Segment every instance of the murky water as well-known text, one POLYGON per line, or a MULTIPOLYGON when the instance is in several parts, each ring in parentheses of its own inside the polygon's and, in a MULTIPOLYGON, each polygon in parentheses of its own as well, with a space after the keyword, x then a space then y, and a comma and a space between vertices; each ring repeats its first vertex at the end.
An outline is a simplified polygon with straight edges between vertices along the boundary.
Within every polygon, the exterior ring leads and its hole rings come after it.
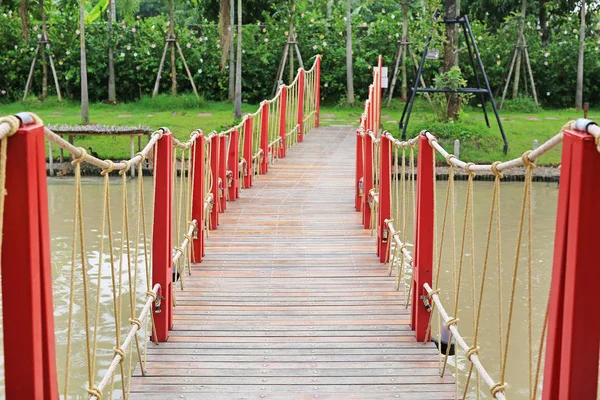
MULTIPOLYGON (((56 336, 60 385, 62 394, 64 384, 68 313, 70 301, 71 252, 73 211, 73 181, 69 179, 49 179, 48 186, 50 218, 56 336)), ((533 323, 534 355, 539 342, 541 326, 545 310, 551 273, 557 197, 557 184, 535 183, 533 193, 534 233, 533 260, 533 323)), ((527 312, 526 263, 522 263, 519 271, 506 378, 510 386, 507 392, 511 399, 524 399, 528 397, 528 379, 527 312)), ((505 332, 507 311, 522 198, 523 183, 503 183, 501 189, 502 223, 502 267, 501 282, 503 326, 505 332)), ((492 251, 488 271, 479 336, 480 354, 484 366, 495 379, 499 379, 498 306, 498 279, 496 275, 496 252, 492 251)), ((85 237, 89 279, 92 283, 89 289, 91 301, 95 301, 101 226, 103 185, 100 178, 86 178, 83 185, 85 237)), ((102 274, 98 363, 96 382, 100 379, 112 359, 115 333, 110 272, 105 253, 102 274)), ((70 375, 71 394, 85 395, 83 388, 87 381, 87 363, 85 357, 85 328, 83 315, 81 275, 77 273, 74 314, 77 320, 73 328, 73 356, 70 375)), ((493 184, 489 182, 475 182, 475 229, 476 250, 474 255, 476 264, 475 283, 479 289, 493 184)), ((469 254, 465 256, 465 267, 458 314, 460 321, 459 327, 468 343, 472 343, 472 317, 470 259, 473 255, 469 254)), ((442 297, 448 313, 453 314, 451 241, 447 235, 441 281, 442 297)), ((116 258, 120 259, 121 188, 119 179, 111 184, 116 258)), ((457 265, 460 246, 466 182, 456 182, 457 265)), ((138 305, 143 301, 146 288, 143 274, 144 262, 140 252, 137 259, 138 271, 137 283, 138 305)), ((123 279, 123 331, 128 330, 129 305, 127 279, 123 279)), ((127 188, 130 210, 136 210, 139 204, 136 180, 131 180, 127 188)), ((445 196, 446 182, 438 182, 437 189, 438 223, 441 223, 441 210, 445 196)), ((152 183, 151 178, 144 178, 146 199, 151 199, 152 183)), ((459 369, 465 373, 469 363, 459 356, 459 369)), ((146 201, 146 215, 151 216, 152 201, 146 201)), ((132 239, 133 249, 142 247, 141 241, 132 239)), ((482 382, 483 399, 490 393, 482 382)), ((131 223, 130 232, 135 233, 134 218, 131 223)), ((524 246, 521 257, 524 262, 527 252, 524 246)), ((148 240, 152 230, 148 227, 148 240)), ((464 375, 458 379, 464 383, 464 375)))

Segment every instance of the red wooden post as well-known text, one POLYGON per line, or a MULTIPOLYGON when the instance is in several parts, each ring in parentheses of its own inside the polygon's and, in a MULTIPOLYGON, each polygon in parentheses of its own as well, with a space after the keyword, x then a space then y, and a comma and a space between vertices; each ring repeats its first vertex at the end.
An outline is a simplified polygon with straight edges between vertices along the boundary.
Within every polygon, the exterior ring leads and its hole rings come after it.
POLYGON ((382 56, 378 56, 378 70, 375 76, 373 98, 374 117, 373 122, 373 130, 375 134, 379 134, 379 129, 381 125, 381 108, 382 86, 382 56))
POLYGON ((355 183, 355 207, 356 211, 360 212, 362 208, 361 206, 362 198, 362 187, 363 183, 361 180, 363 177, 363 138, 357 130, 356 139, 356 160, 355 183))
POLYGON ((48 220, 48 205, 46 179, 44 127, 40 124, 22 124, 18 131, 7 140, 6 191, 3 222, 2 257, 1 261, 3 314, 5 393, 7 399, 58 399, 52 289, 52 269, 50 261, 50 238, 48 220))
POLYGON ((236 130, 232 131, 229 138, 230 142, 229 146, 228 163, 228 170, 231 175, 227 178, 227 183, 229 195, 229 201, 235 201, 239 196, 239 136, 237 128, 236 130))
POLYGON ((388 229, 384 221, 390 218, 391 200, 391 186, 392 144, 388 137, 382 135, 380 145, 380 163, 379 167, 380 171, 379 180, 379 200, 378 227, 377 254, 380 258, 381 263, 387 262, 387 255, 389 248, 386 241, 389 240, 388 229))
POLYGON ((218 226, 220 202, 219 197, 219 186, 218 182, 219 174, 220 141, 218 136, 214 136, 211 138, 210 151, 211 179, 212 179, 212 188, 211 192, 213 196, 213 206, 210 217, 211 225, 212 230, 217 229, 218 226))
POLYGON ((285 158, 286 154, 287 147, 286 138, 286 130, 287 98, 287 89, 286 85, 281 87, 280 108, 279 135, 281 139, 278 156, 280 158, 285 158))
POLYGON ((260 147, 263 152, 261 157, 260 168, 260 174, 265 174, 268 172, 269 154, 269 103, 263 102, 261 106, 261 124, 260 147))
POLYGON ((299 126, 298 142, 302 142, 304 133, 304 114, 305 80, 305 73, 304 69, 300 69, 299 72, 298 83, 297 81, 298 87, 298 109, 297 122, 299 126))
POLYGON ((201 263, 204 249, 204 200, 205 196, 204 189, 205 161, 204 146, 204 135, 197 138, 193 148, 193 186, 193 190, 192 219, 197 220, 197 232, 194 239, 193 244, 192 262, 197 263, 201 263))
POLYGON ((415 226, 415 234, 413 283, 411 307, 411 326, 415 333, 417 341, 423 341, 429 320, 429 313, 422 300, 422 295, 427 295, 422 285, 432 282, 432 274, 434 239, 434 172, 433 161, 435 154, 434 148, 430 145, 426 136, 422 135, 419 138, 419 147, 417 173, 417 184, 415 226))
POLYGON ((225 212, 226 208, 227 194, 226 195, 227 185, 227 140, 226 136, 220 136, 219 139, 220 144, 219 147, 219 176, 221 183, 219 189, 220 202, 221 204, 220 213, 225 212))
POLYGON ((362 221, 365 229, 370 228, 371 216, 371 210, 369 202, 369 192, 373 187, 373 156, 372 152, 373 144, 372 137, 366 133, 363 138, 363 145, 365 150, 363 164, 363 178, 362 215, 362 221))
POLYGON ((244 185, 245 188, 249 188, 252 186, 253 164, 253 155, 252 151, 253 147, 253 117, 249 116, 246 121, 244 128, 244 142, 243 157, 245 161, 244 169, 243 173, 244 185))
POLYGON ((169 335, 168 331, 173 327, 172 302, 172 203, 173 194, 172 190, 173 168, 172 161, 172 134, 167 131, 157 143, 157 162, 154 163, 156 184, 154 204, 154 212, 152 243, 152 250, 153 286, 158 283, 162 287, 159 294, 162 298, 160 310, 154 310, 154 316, 157 339, 160 343, 167 341, 169 335))
POLYGON ((320 90, 321 62, 322 56, 318 55, 316 61, 316 66, 315 71, 316 75, 315 84, 316 85, 315 90, 315 127, 319 127, 320 119, 320 90))
POLYGON ((597 283, 600 278, 597 256, 597 230, 600 223, 600 216, 597 211, 600 207, 600 154, 597 150, 592 136, 580 131, 568 130, 564 135, 561 176, 559 191, 557 221, 552 279, 551 283, 548 328, 548 340, 546 352, 543 394, 543 400, 566 399, 596 399, 597 393, 600 332, 600 312, 592 305, 596 303, 597 283))

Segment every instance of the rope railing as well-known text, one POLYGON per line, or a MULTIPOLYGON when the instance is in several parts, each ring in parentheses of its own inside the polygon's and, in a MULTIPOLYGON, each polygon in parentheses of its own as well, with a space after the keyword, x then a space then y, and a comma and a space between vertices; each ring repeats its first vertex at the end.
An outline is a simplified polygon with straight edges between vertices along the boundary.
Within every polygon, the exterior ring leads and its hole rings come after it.
POLYGON ((205 134, 199 129, 192 132, 187 140, 176 139, 168 128, 161 128, 151 135, 145 147, 131 158, 123 161, 102 160, 71 144, 50 129, 34 114, 25 113, 0 119, 0 191, 8 193, 0 198, 0 233, 3 293, 32 313, 23 324, 23 310, 9 314, 4 320, 4 326, 20 326, 31 334, 29 338, 15 336, 5 329, 5 379, 7 398, 42 398, 40 387, 53 386, 62 397, 110 398, 116 394, 129 399, 131 376, 135 369, 146 375, 146 352, 149 336, 157 344, 168 339, 177 292, 185 289, 185 276, 191 274, 192 264, 202 261, 205 240, 212 229, 218 229, 220 213, 226 210, 227 202, 237 200, 240 190, 252 187, 252 179, 267 172, 268 164, 286 156, 286 149, 302 140, 303 135, 318 124, 320 55, 309 71, 301 69, 290 85, 282 85, 274 99, 262 102, 256 113, 245 115, 240 123, 224 131, 205 134), (57 377, 52 306, 52 283, 49 259, 48 208, 45 169, 45 141, 50 141, 71 155, 74 177, 72 233, 68 269, 68 315, 66 325, 58 328, 66 332, 65 364, 57 377), (91 224, 84 217, 91 211, 84 200, 89 194, 82 184, 81 171, 84 164, 98 168, 97 175, 102 178, 103 193, 96 230, 99 234, 90 235, 91 224), (36 354, 46 354, 42 375, 27 369, 40 360, 24 362, 22 353, 10 351, 24 345, 38 349, 36 354), (147 180, 142 174, 146 160, 152 169, 152 190, 146 190, 147 180), (41 292, 28 297, 31 292, 24 284, 43 281, 41 292), (118 189, 120 205, 111 200, 114 186, 118 189), (128 179, 126 172, 137 169, 138 180, 128 179), (74 371, 75 362, 82 359, 84 371, 74 371), (39 301, 48 306, 31 305, 33 301, 39 301), (25 203, 21 193, 26 193, 30 201, 25 203), (38 207, 35 213, 23 205, 38 207), (102 314, 108 306, 111 317, 102 314), (101 295, 110 292, 110 301, 101 295), (113 349, 106 352, 107 340, 113 349), (118 180, 108 178, 118 173, 118 180), (13 265, 25 265, 17 270, 13 265), (11 230, 7 236, 7 224, 11 230))

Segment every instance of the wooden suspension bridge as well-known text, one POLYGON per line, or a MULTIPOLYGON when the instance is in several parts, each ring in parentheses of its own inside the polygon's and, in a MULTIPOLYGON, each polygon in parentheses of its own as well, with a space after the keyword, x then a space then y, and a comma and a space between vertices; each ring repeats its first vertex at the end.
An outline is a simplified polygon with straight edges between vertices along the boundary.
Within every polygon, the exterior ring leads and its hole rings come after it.
POLYGON ((528 327, 529 388, 515 388, 529 398, 558 399, 596 399, 600 338, 600 318, 590 309, 597 275, 594 232, 600 220, 600 128, 588 119, 571 122, 545 144, 515 160, 483 166, 465 162, 447 153, 432 133, 426 131, 405 143, 380 130, 381 68, 376 70, 359 128, 319 127, 320 57, 310 70, 301 69, 292 83, 280 86, 276 95, 238 125, 224 132, 193 131, 188 141, 178 141, 166 127, 154 132, 145 148, 125 162, 101 161, 58 137, 33 114, 25 113, 0 119, 0 181, 1 249, 5 390, 7 399, 109 398, 156 399, 182 398, 197 399, 448 399, 469 396, 505 399, 512 396, 507 363, 519 324, 528 327), (65 366, 56 365, 45 163, 46 139, 72 154, 75 173, 70 302, 65 366), (530 311, 525 321, 515 321, 515 287, 523 284, 531 291, 532 244, 532 171, 539 156, 561 144, 563 155, 552 280, 545 317, 532 315, 531 292, 525 301, 530 311), (490 366, 479 338, 479 320, 490 288, 485 286, 489 251, 501 250, 500 198, 502 171, 523 166, 525 175, 514 266, 504 306, 499 302, 498 337, 502 355, 498 366, 490 366), (104 184, 99 252, 109 273, 94 268, 84 240, 81 164, 85 162, 97 167, 104 184), (472 190, 475 173, 495 175, 487 242, 475 237, 472 190), (450 164, 445 204, 435 204, 435 155, 450 164), (463 223, 456 223, 454 168, 468 172, 463 223), (150 163, 153 169, 152 196, 145 196, 144 179, 126 179, 129 171, 150 163), (110 175, 121 175, 121 217, 113 217, 110 175), (84 386, 69 384, 75 356, 82 368, 84 386), (471 305, 463 308, 458 301, 461 284, 472 292, 471 305), (113 335, 108 355, 98 344, 99 331, 113 335), (475 265, 475 244, 486 248, 486 257, 475 265), (458 238, 452 254, 448 262, 446 236, 458 238), (128 191, 138 194, 135 209, 128 209, 128 191), (472 311, 472 327, 457 321, 472 311), (105 286, 113 294, 107 304, 100 294, 105 286), (451 265, 454 275, 451 279, 439 273, 451 265), (111 317, 99 313, 101 305, 113 310, 111 317), (85 326, 77 335, 76 314, 85 326))

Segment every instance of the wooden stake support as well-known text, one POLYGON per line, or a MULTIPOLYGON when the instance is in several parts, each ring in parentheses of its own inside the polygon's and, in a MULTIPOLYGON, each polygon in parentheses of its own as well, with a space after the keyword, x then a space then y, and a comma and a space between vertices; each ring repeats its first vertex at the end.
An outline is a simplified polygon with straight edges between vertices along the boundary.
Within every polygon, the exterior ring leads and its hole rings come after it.
MULTIPOLYGON (((43 28, 42 36, 37 45, 30 69, 24 92, 23 101, 25 101, 30 91, 33 80, 33 76, 38 57, 41 51, 43 51, 43 46, 46 46, 46 50, 50 48, 50 43, 48 39, 47 34, 43 28)), ((62 98, 59 85, 56 70, 52 56, 48 51, 48 58, 54 81, 59 102, 62 102, 62 98)))
POLYGON ((531 85, 533 98, 537 107, 538 104, 538 99, 529 56, 528 51, 528 46, 525 38, 523 34, 522 34, 520 39, 518 39, 511 60, 508 74, 503 91, 502 97, 501 101, 499 105, 499 109, 501 109, 504 103, 505 99, 512 76, 515 65, 520 51, 522 56, 521 58, 526 65, 531 85))

